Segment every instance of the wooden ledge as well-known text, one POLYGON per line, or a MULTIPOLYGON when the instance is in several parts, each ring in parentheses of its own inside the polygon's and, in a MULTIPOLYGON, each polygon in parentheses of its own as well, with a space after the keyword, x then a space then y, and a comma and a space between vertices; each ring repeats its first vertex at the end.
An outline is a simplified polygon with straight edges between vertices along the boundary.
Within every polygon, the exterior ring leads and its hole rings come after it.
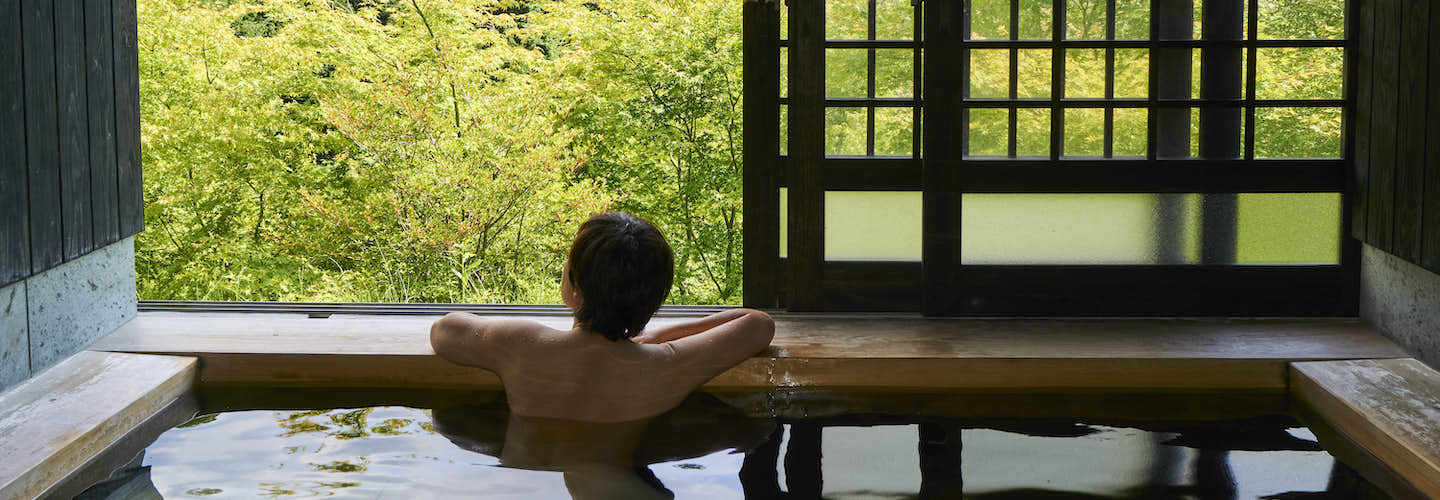
POLYGON ((0 498, 33 498, 50 488, 132 429, 190 390, 196 375, 196 361, 190 358, 95 352, 86 351, 77 354, 1 395, 0 397, 0 470, 0 498))
MULTIPOLYGON (((773 348, 710 381, 704 388, 714 391, 775 389, 1025 391, 1126 390, 1154 391, 1255 390, 1284 394, 1287 365, 1290 361, 1405 357, 1404 351, 1355 320, 1211 320, 1207 319, 1031 320, 928 319, 916 317, 834 316, 778 314, 773 348)), ((441 388, 499 389, 499 378, 485 370, 456 366, 434 355, 428 344, 428 328, 437 316, 384 316, 340 315, 319 319, 293 314, 145 312, 91 348, 97 350, 194 356, 201 359, 200 382, 207 386, 441 388)), ((530 318, 558 328, 569 328, 569 317, 537 316, 530 318)), ((678 320, 674 318, 656 318, 656 325, 678 320)))
POLYGON ((1323 439, 1326 433, 1333 433, 1339 442, 1325 443, 1331 449, 1359 448, 1348 462, 1357 462, 1366 476, 1386 488, 1391 495, 1400 498, 1440 498, 1440 373, 1414 359, 1391 359, 1296 363, 1291 366, 1292 387, 1291 394, 1292 405, 1302 417, 1323 439), (1386 468, 1381 472, 1364 468, 1386 468))

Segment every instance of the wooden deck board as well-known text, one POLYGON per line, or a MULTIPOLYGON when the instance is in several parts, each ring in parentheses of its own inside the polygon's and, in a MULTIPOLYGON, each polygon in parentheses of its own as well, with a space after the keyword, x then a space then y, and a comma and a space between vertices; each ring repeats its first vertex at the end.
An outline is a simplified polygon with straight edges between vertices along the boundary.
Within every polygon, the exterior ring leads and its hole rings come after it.
POLYGON ((0 498, 33 498, 52 486, 142 422, 191 389, 196 374, 196 360, 189 358, 85 351, 77 354, 24 383, 0 395, 0 458, 0 498))
POLYGON ((1389 359, 1294 363, 1292 367, 1292 404, 1302 406, 1303 414, 1317 417, 1322 422, 1306 422, 1313 426, 1323 425, 1333 429, 1382 463, 1426 498, 1440 498, 1440 374, 1415 359, 1389 359))
MULTIPOLYGON (((909 317, 776 315, 777 333, 771 349, 710 381, 707 390, 762 390, 791 387, 858 390, 1263 390, 1283 392, 1288 361, 1404 357, 1402 350, 1355 320, 950 320, 909 317)), ((190 355, 201 358, 201 384, 220 386, 498 388, 500 380, 488 371, 457 366, 435 356, 428 344, 428 329, 435 316, 380 316, 338 315, 322 319, 291 314, 199 313, 146 312, 91 348, 106 351, 190 355)), ((559 328, 568 327, 569 317, 535 316, 535 320, 559 328)), ((657 317, 656 324, 678 320, 657 317)))

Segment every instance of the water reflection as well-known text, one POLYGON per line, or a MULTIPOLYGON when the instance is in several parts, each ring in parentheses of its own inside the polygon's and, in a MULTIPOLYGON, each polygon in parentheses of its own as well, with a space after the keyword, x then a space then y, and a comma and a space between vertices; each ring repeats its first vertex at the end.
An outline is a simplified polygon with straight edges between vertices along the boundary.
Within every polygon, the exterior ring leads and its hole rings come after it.
POLYGON ((501 466, 520 469, 561 472, 568 492, 575 499, 648 498, 674 498, 674 492, 666 488, 650 468, 654 464, 689 459, 729 450, 743 453, 768 440, 777 425, 772 419, 747 419, 736 410, 712 398, 697 396, 689 398, 679 407, 658 417, 618 423, 599 423, 522 416, 483 406, 465 406, 437 409, 432 412, 434 429, 460 448, 497 458, 501 466))
MULTIPOLYGON (((798 417, 735 409, 710 395, 694 395, 675 411, 644 421, 597 424, 510 415, 503 399, 431 410, 391 407, 298 411, 252 411, 205 415, 164 434, 129 471, 128 481, 167 498, 225 497, 334 498, 719 498, 1125 499, 1354 498, 1369 487, 1317 446, 1314 438, 1287 418, 1232 421, 1219 424, 1168 424, 1146 430, 1058 421, 942 418, 873 413, 798 417)), ((98 494, 90 498, 127 498, 98 494)))

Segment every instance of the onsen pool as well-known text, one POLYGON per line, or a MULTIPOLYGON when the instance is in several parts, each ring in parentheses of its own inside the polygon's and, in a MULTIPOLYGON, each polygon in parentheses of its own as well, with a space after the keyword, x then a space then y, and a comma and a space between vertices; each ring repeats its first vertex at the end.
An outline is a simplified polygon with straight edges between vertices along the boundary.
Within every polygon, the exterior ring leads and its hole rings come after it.
POLYGON ((423 408, 388 406, 306 410, 249 410, 205 414, 164 433, 134 461, 85 493, 94 498, 238 498, 261 497, 292 498, 957 498, 979 499, 1224 498, 1373 498, 1379 493, 1320 447, 1312 433, 1284 415, 1221 421, 1116 424, 1048 419, 935 417, 916 413, 905 414, 828 412, 811 416, 740 409, 759 395, 729 397, 697 393, 674 411, 646 421, 599 424, 523 417, 507 413, 502 396, 487 403, 423 408))

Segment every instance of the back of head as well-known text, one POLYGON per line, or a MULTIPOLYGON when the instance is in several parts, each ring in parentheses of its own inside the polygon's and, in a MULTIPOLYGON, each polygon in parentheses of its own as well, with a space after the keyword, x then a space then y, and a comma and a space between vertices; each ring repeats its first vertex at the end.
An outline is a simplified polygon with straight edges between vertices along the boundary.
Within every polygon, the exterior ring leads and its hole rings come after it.
POLYGON ((573 286, 579 290, 583 299, 575 314, 578 322, 612 340, 632 337, 639 334, 668 295, 673 281, 673 252, 661 233, 649 222, 624 212, 617 211, 596 215, 581 225, 569 254, 569 278, 573 286))

